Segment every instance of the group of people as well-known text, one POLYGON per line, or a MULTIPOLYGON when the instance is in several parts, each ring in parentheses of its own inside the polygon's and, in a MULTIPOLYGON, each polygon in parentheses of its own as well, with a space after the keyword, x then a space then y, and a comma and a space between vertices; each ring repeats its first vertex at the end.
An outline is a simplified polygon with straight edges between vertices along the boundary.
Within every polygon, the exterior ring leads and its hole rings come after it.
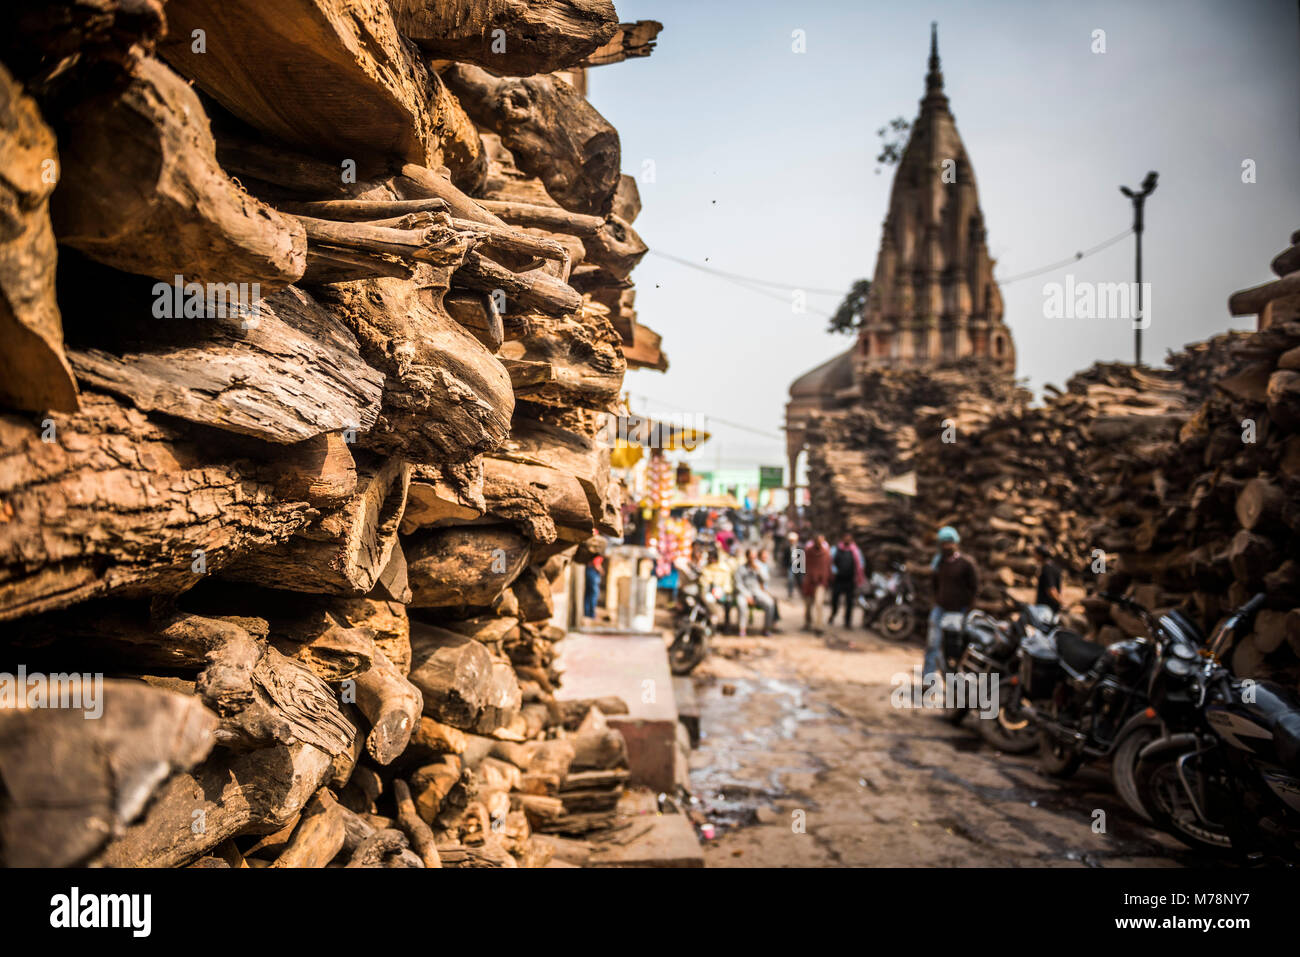
POLYGON ((691 562, 697 570, 703 599, 722 621, 729 617, 728 607, 717 607, 712 595, 715 590, 722 595, 725 602, 738 610, 738 634, 747 636, 751 610, 761 611, 763 615, 762 635, 771 635, 779 617, 779 606, 769 587, 772 577, 772 560, 767 548, 747 548, 734 554, 715 543, 696 542, 692 550, 691 562))
POLYGON ((781 544, 778 558, 787 570, 787 597, 793 597, 797 589, 803 598, 806 629, 816 634, 822 634, 826 623, 826 605, 828 595, 830 604, 830 622, 833 623, 842 602, 844 610, 844 625, 849 627, 857 593, 866 583, 866 566, 862 553, 854 541, 846 534, 835 547, 830 544, 824 534, 816 534, 802 544, 797 532, 789 532, 781 544))

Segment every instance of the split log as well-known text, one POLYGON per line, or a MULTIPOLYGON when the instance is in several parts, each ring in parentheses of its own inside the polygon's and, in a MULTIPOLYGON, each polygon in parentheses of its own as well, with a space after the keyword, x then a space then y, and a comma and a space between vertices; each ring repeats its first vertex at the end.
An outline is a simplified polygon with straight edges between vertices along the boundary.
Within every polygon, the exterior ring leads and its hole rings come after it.
POLYGON ((412 624, 412 669, 408 679, 422 693, 424 713, 438 721, 466 731, 475 731, 492 689, 494 662, 484 647, 470 638, 417 622, 412 624))
POLYGON ((376 648, 372 667, 356 679, 357 705, 373 727, 366 741, 366 750, 379 765, 388 765, 405 749, 423 709, 423 700, 420 690, 399 671, 382 652, 376 648))
POLYGON ((339 616, 350 626, 364 629, 370 636, 375 647, 382 651, 396 669, 404 676, 409 672, 411 655, 409 636, 409 624, 404 603, 374 598, 343 599, 337 598, 329 601, 328 608, 330 612, 339 616))
POLYGON ((560 536, 570 541, 582 541, 591 534, 593 518, 583 487, 575 477, 551 468, 489 457, 484 458, 484 495, 488 513, 515 523, 533 540, 540 543, 550 543, 560 536))
POLYGON ((465 733, 457 729, 426 716, 421 716, 411 740, 411 747, 435 753, 446 753, 459 754, 465 751, 466 743, 465 733))
MULTIPOLYGON (((259 283, 267 293, 301 278, 306 264, 306 238, 302 229, 236 186, 215 161, 215 147, 202 104, 187 83, 163 63, 144 57, 132 65, 128 83, 85 101, 70 111, 60 146, 63 170, 53 201, 54 230, 60 241, 109 266, 171 282, 178 274, 188 283, 259 283)), ((184 43, 191 43, 187 28, 184 43)))
POLYGON ((373 428, 357 437, 359 446, 386 454, 399 454, 411 463, 440 464, 463 462, 498 445, 508 432, 514 402, 507 374, 498 361, 469 333, 437 308, 437 303, 413 282, 382 279, 320 288, 320 300, 353 330, 361 344, 362 357, 385 375, 383 406, 373 428))
POLYGON ((430 0, 393 0, 394 14, 400 31, 438 59, 469 61, 501 75, 523 76, 551 72, 575 65, 605 45, 619 32, 618 18, 611 0, 457 0, 449 3, 430 0))
POLYGON ((1245 483, 1235 502, 1235 510, 1238 521, 1242 528, 1251 530, 1280 521, 1287 502, 1287 495, 1283 488, 1275 484, 1266 477, 1258 477, 1245 483))
MULTIPOLYGON (((190 421, 281 444, 302 442, 332 431, 369 429, 378 417, 385 376, 362 361, 354 334, 337 318, 295 287, 259 300, 247 316, 222 304, 216 315, 197 321, 131 322, 118 355, 98 349, 70 353, 80 378, 91 386, 123 396, 143 411, 159 411, 190 421)), ((160 282, 155 289, 171 303, 174 288, 160 282)))
POLYGON ((481 459, 477 458, 467 463, 441 466, 419 465, 413 468, 407 506, 400 531, 408 534, 419 528, 469 522, 482 516, 487 509, 483 495, 483 468, 481 459))
POLYGON ((296 817, 327 775, 330 765, 329 755, 307 744, 281 745, 236 755, 221 751, 192 773, 176 775, 164 786, 141 821, 130 826, 120 838, 113 841, 89 863, 93 866, 122 867, 171 867, 183 864, 239 834, 275 832, 296 817))
POLYGON ((383 866, 384 857, 399 853, 408 847, 407 838, 402 832, 394 828, 386 828, 377 830, 362 841, 353 853, 346 866, 348 868, 362 868, 383 866))
POLYGON ((55 294, 56 246, 49 215, 49 199, 56 181, 58 158, 54 135, 42 120, 35 102, 24 94, 4 67, 0 66, 0 323, 0 399, 8 406, 29 411, 71 411, 77 408, 77 387, 64 353, 62 322, 55 294))
POLYGON ((398 823, 409 839, 412 847, 420 857, 426 868, 438 868, 442 867, 433 833, 428 824, 419 816, 407 783, 400 779, 395 779, 393 785, 398 823))
POLYGON ((610 479, 609 449, 600 447, 596 442, 580 433, 536 420, 518 411, 513 418, 510 436, 494 456, 522 463, 543 466, 575 477, 584 490, 592 516, 602 515, 610 479))
POLYGON ((617 132, 576 89, 558 77, 543 75, 521 78, 500 78, 472 65, 457 64, 442 75, 473 121, 499 135, 521 170, 542 180, 551 198, 571 211, 605 216, 611 209, 620 174, 620 147, 617 132))
POLYGON ((159 45, 159 53, 237 117, 278 139, 336 159, 396 156, 428 166, 445 165, 473 179, 476 170, 474 144, 453 99, 439 90, 441 82, 399 34, 388 3, 366 0, 229 0, 216 7, 204 0, 169 0, 167 7, 168 38, 159 45), (192 31, 203 30, 206 48, 195 51, 192 31))
POLYGON ((212 441, 198 441, 171 425, 155 422, 107 397, 87 394, 77 415, 52 414, 52 427, 44 430, 17 416, 0 416, 0 491, 9 520, 0 524, 0 619, 37 613, 112 592, 178 593, 192 587, 199 577, 251 549, 281 541, 310 522, 316 513, 306 503, 280 500, 271 484, 256 479, 256 467, 212 441), (42 441, 43 430, 53 441, 42 441))
POLYGON ((604 411, 613 411, 621 389, 626 368, 620 336, 612 329, 603 306, 584 301, 580 315, 530 317, 530 332, 519 340, 505 343, 498 352, 503 359, 547 362, 553 370, 553 381, 529 394, 530 401, 604 411))
POLYGON ((615 35, 606 43, 583 61, 582 66, 589 68, 621 62, 630 58, 641 58, 649 56, 655 48, 657 35, 663 30, 663 24, 652 20, 642 20, 632 23, 621 23, 615 35))
POLYGON ((385 568, 395 546, 409 482, 409 468, 401 459, 391 458, 380 464, 359 466, 357 492, 346 504, 328 513, 281 546, 257 552, 220 572, 223 578, 254 583, 272 581, 287 590, 345 595, 363 595, 371 590, 385 568))
POLYGON ((447 754, 437 761, 419 768, 411 777, 410 785, 418 815, 431 826, 436 823, 449 796, 462 779, 462 766, 459 758, 453 754, 447 754))
POLYGON ((405 555, 398 540, 394 545, 388 560, 376 582, 371 594, 377 599, 388 600, 403 605, 410 601, 412 595, 410 590, 405 555))
POLYGON ((295 615, 286 621, 278 621, 270 629, 270 643, 283 654, 303 664, 324 681, 334 683, 357 677, 372 668, 375 649, 367 630, 351 626, 328 607, 318 605, 306 616, 295 615))
POLYGON ((343 816, 343 810, 329 791, 323 788, 317 792, 303 809, 292 837, 284 851, 271 866, 275 868, 323 868, 342 851, 346 836, 346 828, 343 816))
POLYGON ((284 498, 304 501, 321 508, 330 508, 342 505, 355 494, 357 485, 357 471, 355 461, 343 434, 332 432, 288 446, 280 462, 282 470, 276 485, 278 493, 284 498))
POLYGON ((554 615, 553 601, 550 583, 536 566, 529 566, 522 571, 511 586, 519 605, 520 617, 526 622, 548 622, 554 615))
POLYGON ((474 725, 474 731, 489 734, 509 726, 520 713, 521 705, 521 693, 513 667, 505 661, 494 661, 482 694, 483 705, 474 725))
POLYGON ((0 808, 1 859, 8 867, 65 867, 80 864, 111 838, 117 837, 144 809, 155 792, 173 774, 186 771, 206 758, 214 744, 218 718, 195 697, 159 690, 140 683, 110 679, 95 687, 89 680, 80 689, 82 707, 26 708, 28 687, 16 687, 20 708, 0 692, 0 778, 5 782, 6 800, 0 808))
POLYGON ((503 593, 528 561, 529 541, 512 527, 500 525, 477 525, 428 530, 411 537, 407 543, 408 574, 413 594, 411 605, 418 608, 441 608, 465 611, 488 608, 499 594, 503 593))

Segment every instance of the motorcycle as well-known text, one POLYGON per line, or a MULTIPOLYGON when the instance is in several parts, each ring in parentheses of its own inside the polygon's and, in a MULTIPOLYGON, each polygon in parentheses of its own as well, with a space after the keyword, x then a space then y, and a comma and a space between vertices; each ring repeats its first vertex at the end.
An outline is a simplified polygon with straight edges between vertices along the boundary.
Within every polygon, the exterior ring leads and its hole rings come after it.
POLYGON ((913 633, 917 617, 914 606, 915 598, 915 586, 903 563, 891 561, 888 575, 873 571, 865 588, 859 590, 855 601, 861 611, 864 628, 876 627, 887 638, 894 640, 904 640, 913 633))
POLYGON ((668 651, 670 669, 673 675, 687 675, 708 656, 710 641, 721 627, 721 617, 718 610, 720 595, 712 594, 714 590, 700 583, 697 572, 693 577, 679 588, 678 597, 674 612, 673 639, 668 651))
MULTIPOLYGON (((971 611, 962 620, 960 633, 954 627, 955 619, 947 619, 944 633, 945 659, 956 664, 951 667, 953 673, 974 676, 974 681, 995 682, 997 713, 988 716, 979 713, 978 730, 985 741, 998 750, 1014 754, 1030 752, 1038 746, 1038 733, 1030 715, 1023 710, 1021 701, 1018 650, 1026 637, 1050 635, 1057 626, 1057 616, 1044 606, 1034 606, 1021 603, 1016 615, 1006 622, 979 611, 971 611)), ((950 709, 950 719, 959 724, 970 706, 963 709, 950 709)))
POLYGON ((1190 847, 1215 853, 1243 856, 1274 853, 1293 864, 1300 863, 1300 695, 1268 680, 1238 679, 1221 661, 1231 649, 1232 639, 1265 600, 1261 593, 1237 609, 1222 623, 1200 655, 1170 657, 1152 682, 1151 700, 1161 716, 1161 734, 1141 751, 1135 774, 1137 792, 1152 821, 1190 847))
MULTIPOLYGON (((1158 734, 1158 721, 1148 707, 1147 691, 1153 667, 1167 654, 1184 653, 1195 627, 1175 610, 1157 620, 1151 618, 1152 634, 1103 646, 1061 627, 1047 635, 1037 634, 1026 638, 1019 649, 1020 707, 1038 727, 1040 770, 1051 776, 1068 779, 1087 760, 1111 757, 1117 792, 1136 813, 1145 816, 1129 778, 1141 750, 1158 734)), ((1105 595, 1107 599, 1131 606, 1127 598, 1105 595)))

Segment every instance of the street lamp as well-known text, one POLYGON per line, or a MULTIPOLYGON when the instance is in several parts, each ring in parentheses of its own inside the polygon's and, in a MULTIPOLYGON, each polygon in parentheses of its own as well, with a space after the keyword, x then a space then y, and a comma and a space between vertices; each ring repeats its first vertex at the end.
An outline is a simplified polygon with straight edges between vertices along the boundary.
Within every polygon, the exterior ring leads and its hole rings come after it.
MULTIPOLYGON (((1134 212, 1134 230, 1136 237, 1136 277, 1137 291, 1136 295, 1137 309, 1136 316, 1139 324, 1143 318, 1142 287, 1142 235, 1144 227, 1144 200, 1155 190, 1158 173, 1150 171, 1143 180, 1140 189, 1136 192, 1125 186, 1120 186, 1120 191, 1132 201, 1134 212)), ((1135 327, 1135 366, 1141 367, 1141 357, 1142 329, 1140 324, 1135 327)))

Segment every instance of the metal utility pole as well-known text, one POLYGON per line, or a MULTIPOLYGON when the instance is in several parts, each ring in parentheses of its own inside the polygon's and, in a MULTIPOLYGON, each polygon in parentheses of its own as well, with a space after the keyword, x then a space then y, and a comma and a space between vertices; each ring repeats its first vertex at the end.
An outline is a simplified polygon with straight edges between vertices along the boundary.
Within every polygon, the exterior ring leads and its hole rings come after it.
MULTIPOLYGON (((1137 192, 1125 186, 1120 186, 1120 191, 1132 201, 1134 212, 1134 230, 1136 238, 1136 278, 1137 290, 1136 299, 1137 309, 1136 316, 1139 322, 1143 320, 1142 285, 1142 235, 1144 227, 1144 201, 1155 189, 1158 174, 1154 171, 1149 171, 1137 192)), ((1135 329, 1135 366, 1140 367, 1142 363, 1141 357, 1142 331, 1140 326, 1135 329)))

